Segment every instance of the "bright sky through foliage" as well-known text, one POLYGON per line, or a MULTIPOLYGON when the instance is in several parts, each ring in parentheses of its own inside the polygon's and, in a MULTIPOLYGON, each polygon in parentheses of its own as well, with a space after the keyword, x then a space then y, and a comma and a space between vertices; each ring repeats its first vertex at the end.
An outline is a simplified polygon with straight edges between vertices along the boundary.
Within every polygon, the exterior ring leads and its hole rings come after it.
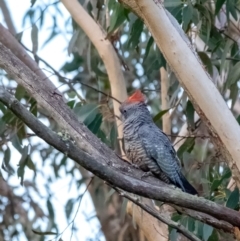
MULTIPOLYGON (((81 187, 78 191, 75 182, 71 185, 71 189, 69 189, 69 184, 71 181, 71 175, 66 176, 64 171, 60 174, 61 178, 56 179, 53 173, 50 173, 48 166, 50 166, 52 161, 51 159, 46 160, 44 166, 42 166, 41 159, 36 151, 33 160, 37 168, 42 169, 42 174, 38 173, 36 178, 36 183, 42 183, 38 185, 39 191, 43 197, 47 197, 46 186, 48 186, 53 194, 53 198, 51 200, 55 210, 55 216, 56 220, 61 220, 61 222, 57 221, 59 230, 61 232, 66 228, 67 224, 64 207, 66 203, 71 197, 75 198, 83 193, 86 187, 85 185, 81 185, 81 187), (52 181, 50 184, 46 178, 47 175, 52 177, 52 181)), ((71 56, 68 56, 66 47, 71 37, 70 30, 68 37, 60 34, 43 46, 44 43, 48 38, 51 33, 52 19, 51 15, 45 14, 43 29, 39 30, 38 36, 39 46, 38 55, 58 71, 65 62, 67 58, 71 59, 71 56)), ((83 198, 77 215, 75 219, 75 225, 79 230, 77 236, 73 235, 72 240, 79 240, 83 241, 92 238, 96 238, 96 232, 99 232, 100 228, 98 220, 96 218, 92 218, 90 222, 85 220, 90 217, 88 215, 95 216, 95 211, 88 193, 86 193, 83 198)), ((23 16, 30 7, 30 0, 23 0, 19 1, 13 0, 8 0, 7 3, 12 16, 14 16, 13 20, 18 33, 23 31, 22 40, 25 46, 32 48, 31 33, 31 24, 28 20, 23 27, 23 16)), ((11 177, 10 183, 15 186, 19 186, 17 193, 23 193, 23 189, 20 185, 20 180, 17 176, 17 172, 11 177)), ((53 81, 56 86, 60 85, 55 77, 49 69, 40 62, 40 67, 43 68, 47 76, 53 81)), ((58 19, 59 26, 64 29, 64 23, 69 17, 69 15, 65 8, 61 6, 63 17, 58 19)), ((20 156, 16 149, 11 148, 12 153, 13 153, 11 161, 16 168, 16 172, 20 156)), ((42 208, 46 214, 48 213, 46 205, 45 198, 41 200, 38 195, 32 195, 37 199, 35 200, 42 208)), ((63 241, 70 240, 72 226, 70 225, 64 232, 62 236, 63 241)), ((27 168, 25 170, 25 180, 32 177, 35 173, 27 168)), ((0 12, 0 21, 5 27, 5 25, 1 11, 0 12)), ((45 232, 44 227, 45 218, 40 225, 45 232)), ((29 213, 30 217, 33 217, 33 212, 30 208, 29 213)), ((78 175, 80 180, 79 172, 75 172, 75 179, 78 175)), ((74 217, 76 212, 76 208, 72 213, 72 217, 74 217)), ((72 162, 66 167, 70 169, 72 165, 72 162)), ((54 236, 48 236, 48 241, 54 236)), ((99 240, 105 240, 101 236, 99 240)), ((49 3, 49 1, 42 1, 44 2, 49 3)), ((24 207, 28 209, 30 207, 24 207)), ((32 228, 36 228, 34 225, 32 228)), ((25 144, 28 145, 27 141, 25 144)), ((47 145, 43 142, 44 145, 47 145)))

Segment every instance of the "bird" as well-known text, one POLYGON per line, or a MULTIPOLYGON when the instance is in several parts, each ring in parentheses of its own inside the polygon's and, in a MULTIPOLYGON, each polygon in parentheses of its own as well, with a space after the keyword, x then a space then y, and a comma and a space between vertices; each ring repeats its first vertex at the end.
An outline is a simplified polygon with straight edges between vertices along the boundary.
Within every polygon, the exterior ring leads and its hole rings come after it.
POLYGON ((119 108, 123 125, 123 137, 124 149, 127 157, 132 163, 134 165, 138 167, 147 173, 149 172, 167 184, 172 184, 179 188, 185 192, 194 195, 198 194, 196 190, 188 181, 182 173, 179 159, 175 150, 167 135, 162 130, 156 126, 146 105, 146 99, 140 90, 137 90, 123 102, 121 104, 119 108))

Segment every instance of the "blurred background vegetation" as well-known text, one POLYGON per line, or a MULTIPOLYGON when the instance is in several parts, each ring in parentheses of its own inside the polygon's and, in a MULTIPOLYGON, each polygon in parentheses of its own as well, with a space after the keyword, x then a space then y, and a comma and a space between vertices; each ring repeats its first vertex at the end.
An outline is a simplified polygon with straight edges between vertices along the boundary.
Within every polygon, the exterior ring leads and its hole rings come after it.
MULTIPOLYGON (((0 102, 0 155, 1 159, 0 180, 0 240, 54 240, 57 236, 57 240, 84 240, 143 240, 132 219, 125 215, 125 202, 99 179, 70 160, 37 137, 0 102), (85 194, 85 204, 80 202, 85 194)), ((115 0, 79 0, 91 17, 106 31, 106 36, 112 43, 121 63, 127 87, 127 91, 130 95, 135 89, 141 89, 147 97, 149 108, 156 124, 162 128, 162 117, 166 112, 161 106, 161 84, 160 67, 166 68, 169 81, 168 91, 170 112, 171 130, 168 137, 174 142, 177 137, 181 144, 177 151, 184 167, 185 175, 203 197, 237 210, 239 209, 239 190, 229 183, 231 179, 231 172, 224 160, 218 158, 219 151, 210 141, 208 131, 197 115, 185 92, 179 84, 142 20, 115 0), (178 136, 185 123, 186 130, 183 135, 178 136)), ((14 29, 14 25, 16 20, 11 8, 18 8, 16 1, 0 0, 2 24, 9 29, 63 94, 69 106, 93 133, 114 150, 118 151, 117 129, 114 116, 109 81, 101 58, 88 38, 72 19, 59 1, 39 0, 31 0, 22 18, 21 29, 14 29), (49 58, 41 58, 41 52, 52 42, 56 43, 49 52, 49 58), (64 53, 65 57, 57 61, 59 65, 55 65, 53 56, 58 59, 57 51, 64 53), (56 40, 60 36, 64 39, 59 46, 56 40), (27 30, 31 32, 25 37, 29 41, 22 41, 27 30)), ((240 0, 184 0, 165 0, 164 5, 177 20, 191 41, 209 74, 239 123, 240 120, 240 102, 239 98, 240 60, 239 46, 240 42, 240 29, 239 22, 240 0)), ((27 92, 2 70, 0 71, 1 84, 45 124, 55 131, 65 135, 58 125, 36 102, 27 92)), ((192 218, 177 213, 171 218, 180 222, 204 241, 225 240, 221 232, 192 218)), ((169 229, 170 240, 175 241, 178 235, 175 229, 169 229)))

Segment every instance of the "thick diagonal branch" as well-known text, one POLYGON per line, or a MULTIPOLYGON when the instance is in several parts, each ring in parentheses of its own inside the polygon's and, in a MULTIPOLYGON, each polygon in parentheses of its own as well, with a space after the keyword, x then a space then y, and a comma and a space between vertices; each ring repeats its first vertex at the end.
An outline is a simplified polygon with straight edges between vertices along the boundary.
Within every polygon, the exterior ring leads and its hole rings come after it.
MULTIPOLYGON (((127 97, 126 86, 121 65, 118 57, 116 52, 111 43, 106 37, 107 35, 94 20, 85 10, 77 0, 61 0, 61 1, 76 22, 82 29, 89 38, 97 50, 100 56, 104 63, 108 76, 111 88, 111 93, 114 97, 120 101, 124 101, 127 97)), ((119 102, 113 101, 114 112, 116 116, 120 116, 119 107, 119 102)), ((118 127, 118 136, 122 139, 122 126, 120 120, 116 118, 116 122, 118 127)))
MULTIPOLYGON (((159 200, 167 203, 171 203, 198 211, 206 213, 216 218, 227 221, 235 226, 240 227, 240 217, 238 212, 201 198, 196 197, 168 187, 158 180, 150 184, 145 182, 141 181, 142 172, 138 169, 133 172, 129 172, 129 165, 116 156, 113 152, 86 128, 82 123, 78 121, 76 116, 67 106, 53 88, 46 88, 45 82, 40 79, 31 71, 13 54, 0 43, 0 66, 7 71, 10 75, 14 77, 17 82, 23 85, 28 92, 33 95, 36 100, 52 115, 54 119, 58 121, 59 125, 66 130, 77 144, 68 143, 66 146, 63 141, 59 142, 59 137, 55 134, 51 132, 44 126, 44 130, 38 129, 34 130, 34 123, 37 123, 35 118, 33 123, 29 123, 24 119, 24 115, 21 117, 17 112, 17 116, 22 118, 26 124, 32 128, 37 135, 59 150, 61 146, 61 151, 65 153, 67 152, 72 159, 76 161, 82 166, 104 180, 120 188, 129 192, 153 199, 159 200), (125 171, 123 174, 120 169, 125 171)), ((11 103, 5 102, 11 110, 13 110, 15 99, 11 103)), ((1 96, 5 96, 3 90, 1 90, 1 96)))
MULTIPOLYGON (((90 155, 78 148, 70 141, 63 141, 60 136, 55 133, 45 126, 31 113, 14 97, 10 94, 2 87, 0 87, 0 101, 4 104, 19 118, 41 138, 54 147, 77 162, 77 163, 101 178, 107 181, 116 187, 120 187, 124 190, 138 194, 146 193, 141 196, 150 197, 154 197, 159 200, 166 200, 173 203, 178 202, 177 198, 181 195, 184 199, 185 193, 173 189, 157 179, 148 177, 146 182, 140 181, 142 173, 138 170, 130 169, 129 164, 120 160, 119 166, 114 165, 110 160, 108 166, 105 162, 104 157, 97 159, 98 153, 96 152, 90 155), (173 200, 171 199, 171 195, 175 193, 173 200), (152 190, 149 195, 148 190, 152 190), (158 194, 154 195, 154 191, 158 194), (165 198, 161 198, 162 194, 165 198), (167 192, 170 195, 166 195, 167 192)), ((233 232, 233 226, 226 222, 220 222, 209 215, 190 211, 191 215, 193 212, 195 218, 205 222, 217 228, 222 229, 228 232, 233 232)), ((205 205, 204 200, 187 194, 186 195, 193 198, 193 204, 200 201, 201 205, 205 205)), ((222 206, 224 215, 225 210, 229 210, 230 218, 234 218, 238 213, 222 206), (230 215, 234 213, 234 216, 230 215)), ((206 205, 211 207, 211 203, 215 206, 221 208, 221 206, 206 200, 206 205)), ((180 211, 189 214, 189 211, 183 208, 174 207, 180 211)), ((105 156, 109 156, 107 152, 105 156)), ((190 206, 188 205, 180 205, 183 206, 190 206)), ((187 201, 189 198, 185 197, 187 201)))
POLYGON ((228 163, 237 182, 240 186, 240 147, 235 143, 240 143, 240 130, 239 126, 224 100, 207 73, 197 55, 193 50, 193 48, 176 20, 164 7, 158 0, 153 1, 143 0, 122 0, 120 1, 129 7, 141 17, 156 41, 156 43, 161 50, 165 58, 181 84, 187 93, 198 114, 208 127, 212 134, 212 139, 221 152, 224 158, 228 163))

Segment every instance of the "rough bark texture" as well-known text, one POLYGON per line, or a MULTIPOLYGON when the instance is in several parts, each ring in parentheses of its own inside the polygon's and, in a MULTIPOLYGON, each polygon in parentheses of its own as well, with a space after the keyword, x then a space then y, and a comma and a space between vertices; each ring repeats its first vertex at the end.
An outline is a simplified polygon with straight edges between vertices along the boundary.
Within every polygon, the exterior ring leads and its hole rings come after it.
MULTIPOLYGON (((103 31, 84 9, 77 0, 62 0, 63 5, 65 6, 73 18, 83 30, 88 37, 94 45, 104 63, 107 72, 111 87, 111 93, 114 97, 120 101, 124 101, 127 97, 126 86, 125 81, 119 59, 113 47, 111 42, 106 38, 107 34, 103 31)), ((119 107, 119 102, 113 101, 114 112, 116 116, 120 116, 119 107)), ((122 139, 122 126, 120 120, 116 119, 117 126, 119 126, 118 131, 118 136, 122 139)))
MULTIPOLYGON (((54 96, 52 96, 52 100, 57 101, 55 100, 59 100, 59 98, 60 98, 58 93, 54 91, 50 93, 54 96)), ((84 150, 89 151, 91 149, 87 143, 86 145, 86 143, 82 145, 78 142, 78 146, 79 145, 84 148, 85 147, 86 149, 84 150)), ((218 138, 220 137, 216 136, 214 137, 216 138, 218 142, 219 140, 218 144, 223 145, 223 143, 227 146, 226 143, 224 143, 225 142, 219 139, 218 141, 218 138)), ((228 160, 232 160, 234 158, 230 156, 229 155, 228 150, 225 154, 225 156, 231 159, 228 160)), ((202 110, 202 108, 201 110, 199 106, 199 110, 198 108, 200 115, 202 110)), ((211 119, 209 125, 211 128, 211 125, 214 126, 211 122, 211 119)), ((215 133, 215 131, 212 127, 213 133, 215 133)), ((234 165, 233 166, 233 170, 234 168, 236 169, 234 165)), ((84 134, 82 137, 86 137, 84 134)), ((29 88, 30 91, 31 87, 31 85, 29 88)), ((55 117, 57 116, 55 112, 55 117)), ((207 114, 206 117, 207 118, 208 118, 207 114)), ((49 98, 46 99, 50 100, 49 98)), ((202 116, 204 117, 203 113, 202 116)), ((197 105, 196 102, 195 105, 197 105)), ((238 162, 237 165, 238 167, 238 162)), ((62 114, 61 112, 60 114, 62 114)), ((94 140, 93 142, 95 142, 94 140)), ((14 76, 14 73, 13 74, 14 76)), ((68 127, 67 128, 68 130, 68 127)), ((74 131, 73 132, 74 134, 74 131)), ((228 139, 228 136, 227 137, 228 139)))
POLYGON ((54 147, 66 154, 76 162, 102 179, 129 192, 168 203, 172 203, 184 207, 205 213, 219 219, 224 220, 236 226, 240 227, 240 217, 238 212, 204 199, 184 193, 179 190, 175 190, 156 179, 151 177, 146 178, 145 181, 141 181, 142 171, 132 169, 128 163, 123 161, 118 157, 83 125, 77 119, 70 109, 66 106, 61 97, 52 88, 47 86, 47 82, 41 80, 33 73, 7 49, 0 43, 0 66, 13 76, 18 83, 22 84, 27 91, 34 96, 41 105, 52 114, 53 118, 74 138, 75 144, 71 142, 66 143, 60 139, 57 135, 44 126, 34 117, 30 115, 33 118, 28 120, 29 113, 21 108, 14 98, 8 99, 4 91, 1 87, 1 101, 28 125, 35 133, 54 147), (149 180, 152 180, 150 185, 149 180))
MULTIPOLYGON (((119 59, 113 47, 111 42, 106 38, 107 35, 84 9, 78 1, 74 0, 70 1, 66 0, 62 0, 62 2, 69 12, 74 19, 78 24, 84 31, 94 45, 102 59, 105 65, 106 71, 107 71, 111 88, 111 93, 114 97, 120 101, 124 101, 127 97, 125 80, 123 74, 119 59)), ((110 228, 112 227, 103 228, 106 232, 105 237, 111 233, 113 239, 107 239, 110 240, 114 240, 117 236, 116 230, 121 231, 121 226, 120 219, 117 220, 117 216, 121 207, 121 202, 119 199, 115 198, 115 205, 109 208, 105 206, 105 213, 112 213, 111 217, 115 216, 114 221, 116 222, 111 221, 111 224, 106 222, 106 217, 104 214, 103 208, 99 213, 101 213, 104 215, 99 215, 100 219, 105 221, 103 222, 109 225, 114 226, 119 228, 110 228), (112 209, 113 207, 115 210, 115 215, 114 213, 112 209), (107 235, 107 230, 112 230, 108 233, 107 235), (117 206, 117 199, 119 204, 117 206)), ((124 240, 127 240, 126 233, 133 237, 133 232, 135 233, 135 237, 138 238, 139 232, 136 230, 134 230, 131 221, 128 217, 128 225, 124 227, 125 231, 121 233, 124 235, 124 240)), ((120 154, 124 154, 122 150, 122 137, 123 137, 121 121, 116 117, 116 122, 118 129, 118 133, 120 149, 120 154)), ((119 107, 119 102, 113 101, 114 112, 116 116, 120 116, 119 107)), ((97 208, 97 204, 95 201, 95 205, 97 208)))
POLYGON ((227 161, 238 184, 240 184, 240 148, 234 143, 240 143, 240 131, 239 126, 231 112, 228 108, 222 97, 208 75, 181 28, 173 17, 158 1, 138 0, 120 0, 124 5, 130 8, 143 19, 144 22, 152 34, 158 46, 161 50, 165 58, 188 95, 196 110, 209 129, 212 135, 212 140, 222 153, 223 158, 227 161))
MULTIPOLYGON (((128 219, 125 223, 128 223, 127 228, 123 227, 122 227, 119 213, 121 208, 122 202, 120 197, 119 199, 117 194, 113 194, 116 196, 114 204, 109 203, 109 204, 102 200, 99 201, 95 192, 95 189, 90 186, 89 191, 95 207, 97 213, 99 213, 98 217, 101 224, 103 233, 108 241, 115 241, 117 236, 119 236, 121 231, 121 236, 127 239, 128 234, 130 238, 134 236, 138 238, 139 234, 138 230, 135 230, 132 225, 132 221, 128 219), (108 223, 116 226, 119 228, 109 228, 108 223), (115 210, 115 214, 113 215, 113 207, 115 210), (121 230, 124 228, 124 232, 121 230)), ((0 41, 7 47, 24 63, 41 79, 47 81, 51 87, 51 83, 48 78, 44 73, 38 66, 34 60, 30 57, 26 51, 9 31, 0 24, 0 41)), ((108 192, 109 188, 105 186, 101 180, 102 185, 100 185, 101 192, 108 192)), ((83 177, 88 172, 84 169, 80 167, 80 171, 83 177)), ((60 94, 57 89, 55 89, 56 93, 60 94)), ((56 88, 53 86, 52 84, 52 88, 56 88)))

